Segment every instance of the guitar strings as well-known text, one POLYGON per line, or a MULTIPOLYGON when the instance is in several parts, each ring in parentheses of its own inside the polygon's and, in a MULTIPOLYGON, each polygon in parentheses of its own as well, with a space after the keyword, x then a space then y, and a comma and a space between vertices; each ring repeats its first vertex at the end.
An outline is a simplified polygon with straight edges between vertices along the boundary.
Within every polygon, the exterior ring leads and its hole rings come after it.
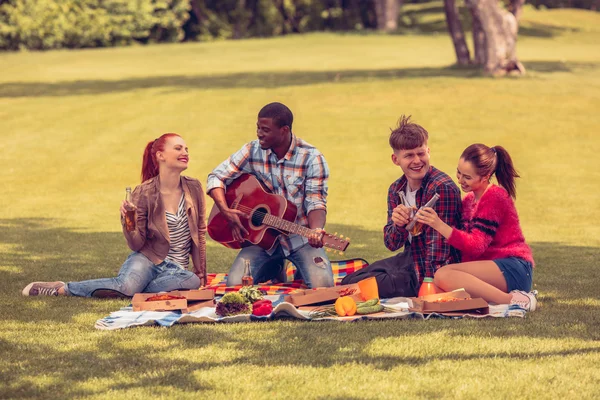
MULTIPOLYGON (((274 217, 279 219, 287 223, 290 223, 294 225, 297 225, 291 222, 278 217, 272 214, 267 213, 260 211, 256 210, 253 214, 259 216, 273 215, 274 217)), ((252 210, 252 208, 239 204, 236 208, 243 212, 250 213, 252 210)), ((297 226, 302 229, 310 231, 310 229, 299 225, 297 226)))
MULTIPOLYGON (((311 229, 304 226, 298 225, 272 214, 269 214, 287 223, 290 223, 297 226, 303 230, 307 231, 311 231, 311 229)), ((238 204, 236 208, 237 209, 241 211, 245 212, 249 214, 252 212, 252 208, 245 206, 241 204, 238 204)), ((268 213, 261 211, 256 210, 253 214, 256 215, 261 216, 265 216, 270 213, 268 213)), ((334 235, 329 235, 328 233, 328 236, 332 236, 338 240, 341 240, 338 238, 334 235)), ((324 246, 331 247, 329 243, 324 246)), ((298 233, 300 232, 296 232, 294 233, 298 233)), ((337 247, 332 247, 335 248, 337 247)))
MULTIPOLYGON (((256 210, 253 214, 260 216, 266 216, 267 214, 272 215, 277 218, 287 223, 291 223, 291 224, 299 226, 301 229, 310 231, 312 229, 298 225, 291 222, 283 219, 272 214, 256 210)), ((252 212, 252 208, 239 204, 236 208, 240 210, 241 211, 249 213, 252 212)))
MULTIPOLYGON (((261 216, 272 215, 272 216, 281 220, 287 223, 289 223, 293 224, 292 222, 285 220, 284 219, 268 213, 256 210, 253 214, 254 215, 261 216)), ((252 208, 239 204, 238 203, 237 209, 244 212, 248 213, 252 212, 252 208)), ((307 229, 309 228, 299 226, 302 228, 307 229)))

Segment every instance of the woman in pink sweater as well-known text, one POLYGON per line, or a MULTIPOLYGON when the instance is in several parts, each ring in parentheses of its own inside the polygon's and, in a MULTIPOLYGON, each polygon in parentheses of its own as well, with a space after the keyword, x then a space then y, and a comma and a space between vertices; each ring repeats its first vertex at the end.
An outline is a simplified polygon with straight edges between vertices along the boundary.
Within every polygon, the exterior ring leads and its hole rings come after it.
POLYGON ((447 225, 440 219, 432 208, 425 208, 418 213, 416 220, 432 227, 447 239, 449 244, 462 252, 462 263, 444 266, 435 273, 434 284, 446 292, 463 288, 474 297, 483 297, 486 301, 498 304, 516 304, 529 311, 534 311, 537 303, 535 293, 531 293, 534 260, 530 247, 526 244, 520 225, 513 198, 516 198, 515 178, 520 177, 515 170, 510 155, 502 146, 489 147, 482 144, 473 144, 463 151, 458 163, 457 178, 462 190, 467 193, 463 201, 461 229, 447 225), (490 183, 491 175, 495 175, 500 186, 490 183))

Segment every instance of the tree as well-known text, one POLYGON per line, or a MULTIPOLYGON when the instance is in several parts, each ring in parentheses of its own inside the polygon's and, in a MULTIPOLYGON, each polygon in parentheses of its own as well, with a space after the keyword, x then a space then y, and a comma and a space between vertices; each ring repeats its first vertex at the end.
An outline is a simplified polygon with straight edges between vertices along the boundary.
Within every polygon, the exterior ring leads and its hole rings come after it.
POLYGON ((518 60, 516 53, 516 46, 518 27, 517 18, 511 13, 501 8, 496 0, 465 0, 473 16, 473 27, 476 61, 483 66, 484 72, 496 76, 502 75, 514 71, 520 74, 524 74, 525 70, 523 66, 518 60))
POLYGON ((525 0, 510 0, 509 10, 515 17, 517 21, 518 22, 522 13, 522 9, 523 5, 525 2, 525 0))
POLYGON ((402 4, 403 0, 375 0, 375 7, 377 22, 377 29, 381 31, 389 32, 397 30, 397 22, 399 10, 402 4))
POLYGON ((458 65, 468 65, 470 62, 470 57, 469 50, 466 43, 463 28, 459 18, 455 3, 455 0, 444 0, 444 9, 447 23, 447 27, 454 46, 458 65))

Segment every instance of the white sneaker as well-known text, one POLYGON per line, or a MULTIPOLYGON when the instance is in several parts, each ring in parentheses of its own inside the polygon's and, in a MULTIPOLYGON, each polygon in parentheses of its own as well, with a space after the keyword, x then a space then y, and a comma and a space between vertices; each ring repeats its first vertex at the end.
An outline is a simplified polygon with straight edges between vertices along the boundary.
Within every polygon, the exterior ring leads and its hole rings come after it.
POLYGON ((536 300, 537 291, 529 292, 522 291, 518 290, 515 290, 510 292, 512 294, 512 298, 509 304, 512 305, 517 305, 527 311, 535 311, 537 304, 537 298, 536 300))
POLYGON ((38 296, 42 295, 51 296, 58 296, 58 290, 66 285, 61 281, 57 281, 55 282, 33 282, 28 285, 23 289, 22 294, 25 296, 38 296))

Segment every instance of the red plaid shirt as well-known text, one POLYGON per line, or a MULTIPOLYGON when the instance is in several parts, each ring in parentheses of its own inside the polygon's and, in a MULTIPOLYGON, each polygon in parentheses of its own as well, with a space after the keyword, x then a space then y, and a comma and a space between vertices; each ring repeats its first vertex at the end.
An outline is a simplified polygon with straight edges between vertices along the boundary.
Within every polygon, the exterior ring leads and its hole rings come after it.
MULTIPOLYGON (((389 250, 395 251, 404 246, 410 246, 417 276, 420 282, 426 277, 433 277, 435 271, 443 265, 460 262, 460 253, 449 245, 442 235, 430 227, 425 225, 422 234, 412 238, 412 243, 407 242, 409 235, 406 229, 398 227, 392 222, 392 213, 395 207, 401 204, 399 193, 406 190, 407 180, 404 175, 390 186, 388 193, 388 216, 387 223, 384 228, 384 243, 389 250)), ((461 199, 459 189, 449 176, 432 166, 424 178, 416 194, 416 204, 419 208, 432 198, 435 192, 441 197, 434 207, 440 218, 447 224, 451 226, 459 226, 461 218, 461 199)))

